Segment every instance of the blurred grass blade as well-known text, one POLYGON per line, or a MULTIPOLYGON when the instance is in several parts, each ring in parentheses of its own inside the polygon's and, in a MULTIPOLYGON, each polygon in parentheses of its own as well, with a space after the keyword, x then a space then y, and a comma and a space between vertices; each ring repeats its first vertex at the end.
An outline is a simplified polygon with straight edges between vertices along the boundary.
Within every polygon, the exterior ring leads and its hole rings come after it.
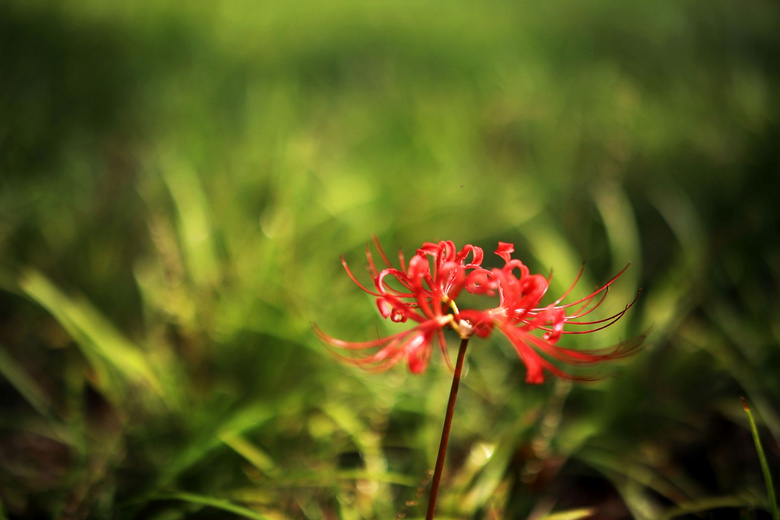
MULTIPOLYGON (((633 516, 638 519, 657 520, 666 509, 654 494, 660 495, 672 503, 690 503, 691 498, 699 495, 697 487, 687 480, 684 475, 669 474, 645 461, 633 460, 615 453, 592 447, 585 447, 576 457, 606 477, 612 484, 633 516), (646 492, 652 490, 653 494, 646 492)), ((743 500, 740 504, 746 504, 743 500)))
POLYGON ((469 489, 464 495, 459 504, 460 509, 472 515, 495 494, 506 474, 507 468, 516 449, 516 444, 503 437, 501 442, 499 443, 499 447, 493 451, 469 489))
MULTIPOLYGON (((85 355, 104 379, 108 377, 107 368, 120 374, 129 382, 144 383, 158 394, 163 395, 160 384, 150 364, 142 352, 118 331, 86 300, 70 298, 64 294, 47 279, 36 271, 28 271, 20 277, 19 285, 24 293, 50 312, 75 340, 85 355)), ((112 386, 109 380, 102 380, 100 385, 116 399, 121 397, 119 389, 112 386)))
POLYGON ((557 513, 553 513, 542 518, 539 520, 579 520, 591 517, 596 513, 596 510, 591 508, 584 508, 580 509, 557 513))
MULTIPOLYGON (((378 435, 364 424, 352 409, 342 403, 332 401, 325 404, 321 410, 328 416, 346 433, 351 437, 362 456, 367 474, 381 475, 387 472, 388 465, 381 448, 381 443, 378 435)), ((389 488, 380 481, 375 481, 371 493, 371 498, 375 507, 389 515, 389 506, 390 502, 389 488)))
POLYGON ((657 520, 671 520, 682 516, 689 517, 694 514, 701 513, 718 509, 733 508, 747 508, 751 507, 750 497, 746 496, 723 496, 719 497, 704 498, 699 500, 683 503, 669 510, 657 520))
POLYGON ((149 494, 166 486, 180 474, 200 461, 213 450, 225 444, 224 438, 234 438, 249 429, 257 427, 264 423, 275 415, 276 410, 261 404, 247 407, 235 413, 232 417, 221 424, 215 424, 210 428, 202 428, 199 435, 181 449, 177 456, 160 472, 156 481, 152 483, 149 494))
POLYGON ((260 448, 246 440, 244 437, 239 434, 231 433, 233 434, 221 434, 219 439, 249 462, 258 470, 266 475, 273 476, 277 475, 277 466, 270 455, 260 448))
POLYGON ((233 513, 242 517, 257 520, 275 520, 268 516, 263 515, 252 509, 238 505, 228 500, 224 499, 191 493, 180 492, 155 496, 153 500, 177 500, 185 502, 214 508, 233 513))
POLYGON ((18 364, 5 350, 0 344, 0 373, 24 398, 36 411, 42 415, 47 417, 51 416, 51 411, 52 407, 49 399, 34 380, 27 374, 23 367, 18 364))
POLYGON ((647 322, 652 323, 660 330, 669 327, 676 327, 675 322, 688 313, 689 294, 694 284, 701 280, 702 266, 706 265, 704 236, 706 237, 705 226, 697 208, 691 199, 679 186, 669 182, 662 188, 656 188, 649 193, 649 200, 657 210, 675 236, 679 249, 676 257, 670 260, 670 266, 665 277, 656 281, 653 291, 643 296, 647 322))
POLYGON ((690 198, 679 186, 670 183, 665 185, 663 191, 659 187, 650 193, 650 200, 670 227, 676 238, 681 249, 680 268, 690 275, 698 275, 704 260, 704 256, 707 249, 703 239, 708 235, 705 231, 706 227, 694 203, 690 198))
MULTIPOLYGON (((491 445, 481 454, 484 458, 477 475, 472 482, 468 491, 464 493, 459 503, 460 510, 473 516, 479 508, 495 495, 502 481, 506 477, 507 469, 510 465, 513 457, 519 448, 519 439, 524 439, 528 430, 533 427, 526 419, 527 415, 521 414, 503 431, 495 436, 495 445, 491 445)), ((535 416, 537 411, 532 412, 535 416)))
POLYGON ((620 301, 625 300, 630 301, 635 289, 639 284, 639 277, 642 270, 642 255, 639 229, 630 200, 624 189, 617 185, 607 183, 599 189, 594 191, 593 197, 605 227, 609 241, 612 260, 612 271, 617 271, 621 269, 628 263, 632 264, 631 269, 622 276, 623 282, 611 290, 616 300, 620 301))
POLYGON ((213 229, 209 202, 200 179, 190 166, 169 157, 162 169, 162 177, 168 188, 175 203, 179 219, 178 227, 183 248, 185 264, 192 279, 198 287, 208 287, 216 281, 219 271, 213 245, 213 229))
MULTIPOLYGON (((551 281, 551 292, 560 293, 566 290, 577 277, 582 265, 582 258, 573 247, 572 243, 559 231, 550 219, 540 216, 519 228, 528 242, 533 255, 540 263, 543 269, 554 269, 554 275, 551 281)), ((595 283, 586 270, 581 275, 578 286, 587 288, 594 287, 595 283)))
POLYGON ((741 398, 743 406, 748 417, 750 424, 753 438, 761 465, 767 490, 767 496, 772 513, 773 520, 780 520, 780 512, 777 503, 771 474, 759 436, 756 424, 750 408, 747 402, 744 398, 741 398))

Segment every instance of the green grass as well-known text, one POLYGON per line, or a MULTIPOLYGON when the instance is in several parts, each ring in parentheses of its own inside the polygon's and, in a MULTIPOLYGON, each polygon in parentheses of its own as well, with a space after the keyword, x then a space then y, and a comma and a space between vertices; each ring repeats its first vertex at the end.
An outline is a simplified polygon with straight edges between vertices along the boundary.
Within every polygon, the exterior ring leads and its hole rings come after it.
POLYGON ((780 513, 778 510, 778 506, 771 474, 764 450, 760 438, 757 425, 749 406, 743 397, 742 403, 749 420, 751 431, 758 456, 760 462, 765 483, 767 490, 767 502, 772 513, 772 518, 776 520, 780 517, 780 513))
POLYGON ((411 253, 424 241, 448 239, 493 250, 497 241, 510 241, 535 272, 555 272, 550 293, 562 293, 585 261, 580 295, 632 262, 604 304, 617 311, 642 287, 643 295, 624 320, 595 337, 571 339, 569 347, 604 346, 650 333, 637 357, 610 367, 601 383, 524 385, 524 366, 502 338, 474 341, 457 406, 437 518, 581 518, 592 509, 602 518, 731 518, 740 515, 769 518, 762 475, 738 397, 745 394, 759 418, 768 466, 778 471, 780 307, 771 289, 779 285, 778 198, 778 12, 768 0, 745 4, 670 2, 638 7, 614 2, 426 2, 254 2, 231 0, 202 4, 166 0, 158 2, 5 2, 0 8, 0 432, 0 518, 147 518, 382 519, 421 516, 426 504, 416 496, 433 466, 451 376, 438 358, 424 376, 410 376, 403 367, 375 376, 337 362, 311 331, 312 321, 334 336, 357 341, 399 329, 380 320, 373 303, 342 273, 340 254, 362 275, 365 245, 375 233, 387 249, 411 253))

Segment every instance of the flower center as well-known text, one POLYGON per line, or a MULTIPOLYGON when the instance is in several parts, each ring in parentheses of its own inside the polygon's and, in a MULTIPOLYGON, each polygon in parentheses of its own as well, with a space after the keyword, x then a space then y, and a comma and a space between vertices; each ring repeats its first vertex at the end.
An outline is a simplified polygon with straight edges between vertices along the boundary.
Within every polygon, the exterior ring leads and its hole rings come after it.
POLYGON ((465 319, 460 319, 459 314, 460 312, 457 305, 454 300, 444 295, 442 302, 449 307, 445 315, 439 318, 439 323, 444 326, 448 325, 463 339, 469 338, 473 335, 474 331, 470 321, 465 319))
POLYGON ((474 334, 474 330, 470 322, 470 321, 464 319, 457 322, 457 323, 453 321, 452 328, 457 332, 461 339, 467 339, 474 334))

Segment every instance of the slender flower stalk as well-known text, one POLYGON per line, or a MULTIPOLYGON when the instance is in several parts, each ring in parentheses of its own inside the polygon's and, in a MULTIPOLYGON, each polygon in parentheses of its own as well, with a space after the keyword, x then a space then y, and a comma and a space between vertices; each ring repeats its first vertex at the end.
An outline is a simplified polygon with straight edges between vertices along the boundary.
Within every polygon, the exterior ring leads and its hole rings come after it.
POLYGON ((572 374, 559 365, 591 365, 624 357, 634 352, 635 348, 622 344, 606 349, 580 350, 557 346, 558 341, 565 335, 593 333, 610 326, 620 319, 635 302, 636 298, 617 313, 605 318, 595 319, 589 317, 604 301, 612 284, 622 275, 627 266, 604 285, 585 297, 569 303, 563 303, 578 281, 582 271, 563 295, 548 305, 540 304, 549 287, 550 277, 534 274, 520 260, 512 258, 514 244, 500 242, 495 252, 504 262, 504 267, 488 269, 482 267, 483 249, 469 244, 458 251, 452 241, 425 242, 407 262, 403 254, 398 254, 398 267, 394 267, 375 236, 373 242, 384 267, 380 268, 367 246, 368 271, 374 287, 368 287, 359 282, 342 257, 342 263, 350 279, 364 291, 374 297, 381 317, 397 323, 413 322, 412 328, 371 341, 349 342, 331 337, 315 326, 315 332, 323 341, 340 350, 350 352, 370 351, 366 356, 335 354, 341 359, 373 371, 384 371, 405 360, 411 373, 418 374, 427 370, 433 350, 437 344, 447 365, 451 368, 445 335, 446 330, 453 330, 461 340, 430 493, 427 520, 432 520, 442 473, 455 404, 468 342, 472 336, 487 338, 497 329, 509 340, 526 368, 526 383, 542 384, 547 373, 563 378, 585 380, 590 378, 572 374), (499 301, 497 305, 483 309, 458 307, 457 299, 462 292, 499 301))
POLYGON ((446 453, 455 405, 469 338, 465 338, 461 340, 457 359, 449 398, 434 472, 431 485, 426 520, 432 520, 434 516, 439 486, 446 456, 446 453))

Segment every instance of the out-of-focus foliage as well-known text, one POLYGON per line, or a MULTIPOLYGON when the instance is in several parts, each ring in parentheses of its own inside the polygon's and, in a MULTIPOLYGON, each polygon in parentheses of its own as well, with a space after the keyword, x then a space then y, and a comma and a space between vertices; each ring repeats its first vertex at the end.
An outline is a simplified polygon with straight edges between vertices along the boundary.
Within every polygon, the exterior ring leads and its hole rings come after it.
POLYGON ((310 331, 313 320, 333 335, 358 340, 397 330, 380 319, 372 303, 342 274, 341 254, 360 272, 364 244, 376 233, 388 249, 411 251, 424 241, 447 239, 492 249, 498 240, 514 242, 536 272, 554 271, 553 287, 560 293, 587 261, 581 294, 632 261, 607 301, 618 311, 641 286, 645 293, 624 320, 601 334, 605 344, 650 333, 644 349, 628 363, 608 367, 610 378, 587 386, 558 381, 527 387, 522 364, 502 340, 474 341, 457 408, 439 509, 442 518, 695 518, 696 510, 713 518, 769 518, 761 471, 739 397, 746 396, 758 417, 770 467, 778 474, 780 430, 780 305, 773 290, 780 285, 779 165, 780 11, 772 0, 632 3, 602 0, 583 2, 278 1, 132 2, 19 0, 0 5, 0 518, 130 518, 387 519, 422 515, 427 471, 432 468, 451 375, 438 361, 425 376, 409 376, 403 368, 375 376, 338 363, 310 331))

